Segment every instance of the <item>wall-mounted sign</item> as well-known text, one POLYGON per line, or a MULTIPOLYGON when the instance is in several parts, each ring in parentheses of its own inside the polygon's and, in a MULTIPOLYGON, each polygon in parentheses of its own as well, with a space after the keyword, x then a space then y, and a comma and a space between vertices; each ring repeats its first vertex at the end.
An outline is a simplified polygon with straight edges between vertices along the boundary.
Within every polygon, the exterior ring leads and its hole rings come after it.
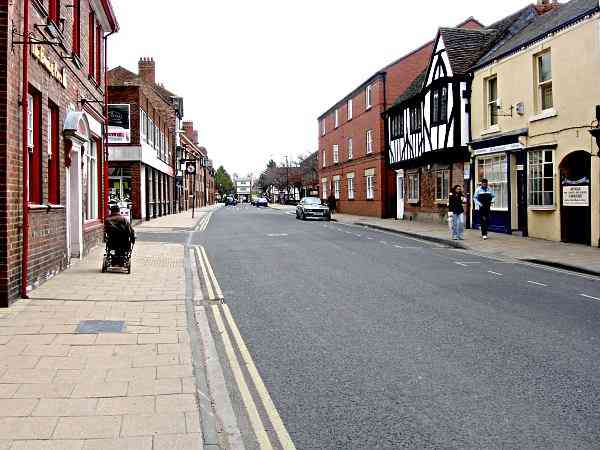
POLYGON ((108 140, 109 144, 122 144, 131 142, 130 110, 130 105, 126 104, 110 104, 108 107, 108 140))
POLYGON ((43 45, 39 44, 32 44, 31 47, 31 54, 50 74, 54 78, 66 89, 68 85, 67 73, 64 67, 60 68, 56 62, 49 59, 46 53, 46 50, 43 45))
POLYGON ((589 185, 581 185, 579 186, 563 186, 563 206, 570 207, 589 207, 589 185))
POLYGON ((511 143, 513 144, 508 144, 490 147, 474 150, 473 154, 477 156, 490 154, 494 153, 505 152, 523 149, 523 145, 519 143, 511 143))

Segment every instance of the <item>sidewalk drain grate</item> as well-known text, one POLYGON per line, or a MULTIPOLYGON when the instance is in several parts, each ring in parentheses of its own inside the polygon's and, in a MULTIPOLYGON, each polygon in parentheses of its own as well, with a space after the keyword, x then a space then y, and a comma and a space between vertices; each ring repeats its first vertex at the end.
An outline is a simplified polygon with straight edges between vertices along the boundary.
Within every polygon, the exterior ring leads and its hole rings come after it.
POLYGON ((125 326, 125 321, 92 320, 86 321, 81 321, 76 329, 76 333, 81 334, 109 333, 120 333, 124 332, 125 326))

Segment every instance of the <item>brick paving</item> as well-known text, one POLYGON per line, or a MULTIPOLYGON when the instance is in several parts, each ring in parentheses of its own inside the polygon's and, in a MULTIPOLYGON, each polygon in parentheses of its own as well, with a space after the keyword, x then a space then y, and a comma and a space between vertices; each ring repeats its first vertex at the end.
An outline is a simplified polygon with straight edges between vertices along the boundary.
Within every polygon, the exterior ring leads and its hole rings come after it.
MULTIPOLYGON (((131 275, 100 272, 103 249, 97 248, 86 258, 33 291, 30 299, 21 301, 0 312, 0 450, 36 449, 85 450, 130 449, 202 449, 202 438, 185 307, 184 251, 182 245, 138 242, 134 251, 131 275), (75 334, 78 323, 90 320, 125 321, 124 333, 75 334)), ((169 228, 188 228, 193 225, 187 217, 169 217, 157 224, 169 228)))

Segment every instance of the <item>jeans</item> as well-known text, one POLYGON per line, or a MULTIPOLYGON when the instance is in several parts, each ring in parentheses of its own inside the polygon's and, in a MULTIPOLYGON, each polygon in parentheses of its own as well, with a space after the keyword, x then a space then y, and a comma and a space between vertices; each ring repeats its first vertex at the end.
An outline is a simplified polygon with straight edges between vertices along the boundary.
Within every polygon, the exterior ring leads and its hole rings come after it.
POLYGON ((488 233, 490 210, 480 209, 480 218, 481 230, 482 236, 486 236, 489 234, 488 233))
POLYGON ((451 218, 451 222, 452 238, 455 239, 462 239, 464 236, 464 223, 465 225, 464 217, 464 213, 458 214, 454 213, 451 218))

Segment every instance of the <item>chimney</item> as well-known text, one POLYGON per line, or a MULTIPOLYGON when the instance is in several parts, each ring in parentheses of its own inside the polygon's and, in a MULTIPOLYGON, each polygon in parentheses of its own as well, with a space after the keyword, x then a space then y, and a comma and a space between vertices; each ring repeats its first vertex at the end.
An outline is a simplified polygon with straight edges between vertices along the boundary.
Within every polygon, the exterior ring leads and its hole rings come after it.
POLYGON ((193 121, 183 121, 182 125, 185 136, 189 139, 192 143, 197 144, 197 133, 194 129, 194 125, 193 121))
POLYGON ((155 66, 156 68, 155 62, 153 58, 147 58, 141 57, 138 63, 138 69, 139 75, 144 82, 151 83, 155 83, 155 66))
POLYGON ((538 14, 542 15, 560 7, 558 0, 537 0, 537 3, 536 8, 538 12, 538 14))

